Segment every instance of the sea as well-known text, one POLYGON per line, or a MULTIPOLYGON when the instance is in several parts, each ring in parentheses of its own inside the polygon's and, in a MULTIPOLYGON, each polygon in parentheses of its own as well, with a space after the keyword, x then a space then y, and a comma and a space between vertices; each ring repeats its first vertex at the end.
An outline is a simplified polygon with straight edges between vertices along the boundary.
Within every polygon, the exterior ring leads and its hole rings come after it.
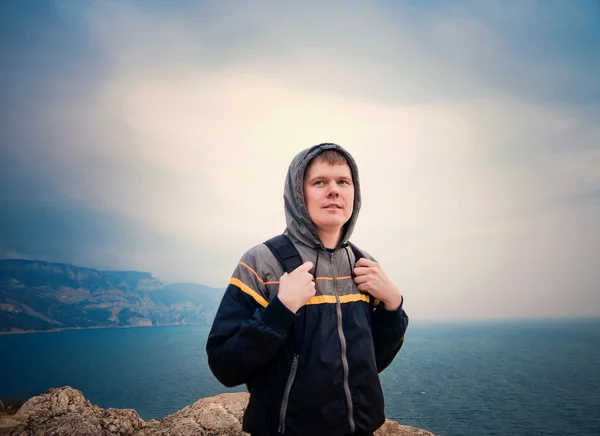
MULTIPOLYGON (((556 436, 561 435, 600 436, 600 319, 565 319, 555 320, 431 323, 411 321, 404 346, 394 361, 381 375, 386 402, 386 416, 401 423, 449 436, 514 435, 556 436)), ((69 386, 81 390, 87 399, 102 408, 134 408, 144 420, 164 418, 201 398, 225 392, 245 391, 244 387, 229 389, 220 385, 208 368, 205 347, 209 326, 176 326, 111 329, 96 329, 10 335, 0 335, 0 397, 29 397, 38 395, 53 387, 69 386)))

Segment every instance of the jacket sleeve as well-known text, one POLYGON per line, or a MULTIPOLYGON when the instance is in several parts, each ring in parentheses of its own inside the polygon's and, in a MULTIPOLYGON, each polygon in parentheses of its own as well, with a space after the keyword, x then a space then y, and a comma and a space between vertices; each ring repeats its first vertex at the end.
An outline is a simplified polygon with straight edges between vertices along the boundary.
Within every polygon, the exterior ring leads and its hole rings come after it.
MULTIPOLYGON (((372 313, 372 332, 374 344, 377 370, 380 373, 389 366, 401 348, 404 342, 404 336, 408 326, 409 319, 403 308, 404 299, 403 296, 399 309, 392 311, 387 310, 377 299, 374 311, 372 313)), ((368 259, 378 262, 372 255, 361 249, 361 253, 368 259)))
POLYGON ((209 366, 216 378, 226 387, 232 387, 251 382, 255 374, 276 355, 284 343, 289 329, 295 318, 295 314, 286 307, 276 296, 269 301, 264 283, 257 273, 256 263, 251 253, 247 252, 242 258, 234 272, 218 309, 206 344, 209 366))
POLYGON ((390 311, 384 308, 383 304, 377 305, 373 313, 373 337, 375 350, 377 370, 380 373, 390 365, 402 346, 404 341, 404 336, 407 329, 409 320, 407 315, 403 309, 403 298, 398 310, 390 311))

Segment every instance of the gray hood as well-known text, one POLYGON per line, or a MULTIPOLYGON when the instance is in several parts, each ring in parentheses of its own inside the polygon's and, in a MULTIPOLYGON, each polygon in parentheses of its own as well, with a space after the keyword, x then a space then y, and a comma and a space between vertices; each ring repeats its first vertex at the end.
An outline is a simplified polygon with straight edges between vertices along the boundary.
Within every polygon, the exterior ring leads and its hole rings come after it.
POLYGON ((309 217, 304 198, 303 182, 305 170, 311 160, 325 150, 332 149, 340 152, 346 157, 352 173, 354 188, 354 205, 352 215, 344 227, 340 245, 347 243, 356 224, 361 204, 360 185, 357 165, 350 153, 338 145, 331 143, 324 143, 305 149, 294 158, 289 167, 284 188, 284 197, 286 224, 286 234, 311 247, 324 247, 316 229, 309 217))

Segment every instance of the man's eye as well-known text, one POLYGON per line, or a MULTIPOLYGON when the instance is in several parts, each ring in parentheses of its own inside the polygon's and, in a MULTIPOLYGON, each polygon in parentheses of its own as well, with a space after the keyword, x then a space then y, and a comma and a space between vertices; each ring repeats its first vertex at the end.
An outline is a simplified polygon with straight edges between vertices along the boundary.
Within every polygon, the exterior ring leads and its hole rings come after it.
POLYGON ((314 185, 318 185, 323 184, 323 181, 319 180, 315 182, 314 181, 314 185))
POLYGON ((349 185, 349 182, 346 180, 340 180, 339 182, 340 184, 344 184, 349 185))

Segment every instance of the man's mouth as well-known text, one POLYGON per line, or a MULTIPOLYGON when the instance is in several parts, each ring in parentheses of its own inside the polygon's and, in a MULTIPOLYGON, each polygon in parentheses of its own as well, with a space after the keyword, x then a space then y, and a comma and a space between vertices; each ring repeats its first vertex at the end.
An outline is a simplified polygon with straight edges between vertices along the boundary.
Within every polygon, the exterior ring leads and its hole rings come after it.
POLYGON ((342 205, 333 203, 332 204, 328 204, 324 206, 324 208, 337 209, 342 209, 343 207, 342 205))

